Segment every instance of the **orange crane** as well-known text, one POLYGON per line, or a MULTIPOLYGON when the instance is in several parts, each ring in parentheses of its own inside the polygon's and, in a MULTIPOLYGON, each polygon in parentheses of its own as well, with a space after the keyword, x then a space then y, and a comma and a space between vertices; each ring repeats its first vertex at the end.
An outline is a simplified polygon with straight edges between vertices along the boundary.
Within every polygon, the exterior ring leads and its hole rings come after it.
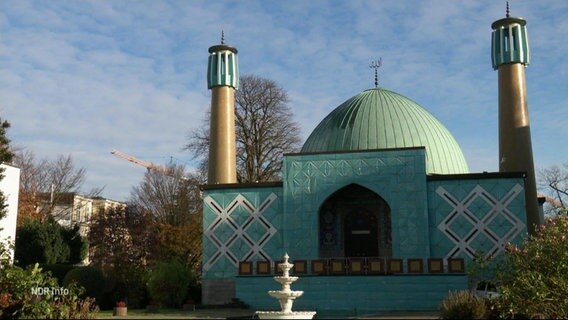
MULTIPOLYGON (((154 164, 154 163, 138 159, 135 157, 122 152, 117 150, 112 150, 110 153, 118 157, 138 165, 145 167, 149 171, 153 171, 163 175, 176 178, 176 175, 172 169, 167 167, 154 164)), ((183 180, 191 180, 185 176, 181 176, 180 179, 183 180)))
POLYGON ((150 170, 166 175, 170 175, 165 167, 153 164, 153 163, 147 161, 141 160, 117 150, 112 150, 111 153, 112 154, 118 157, 146 168, 150 171, 150 170))
POLYGON ((561 208, 565 205, 560 201, 558 200, 549 196, 539 193, 536 194, 538 195, 536 196, 545 198, 545 202, 549 203, 553 208, 561 208))

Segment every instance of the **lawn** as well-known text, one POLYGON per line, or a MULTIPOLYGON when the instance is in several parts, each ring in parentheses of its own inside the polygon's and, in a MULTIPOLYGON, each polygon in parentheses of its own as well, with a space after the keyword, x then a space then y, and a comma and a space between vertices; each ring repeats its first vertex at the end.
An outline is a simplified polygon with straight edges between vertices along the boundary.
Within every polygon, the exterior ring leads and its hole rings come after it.
POLYGON ((161 309, 156 313, 149 313, 144 309, 128 309, 128 315, 125 317, 121 317, 113 316, 112 310, 99 311, 95 316, 99 319, 208 319, 206 318, 215 319, 225 319, 231 317, 244 317, 253 315, 254 311, 246 309, 237 309, 222 308, 218 309, 199 309, 195 311, 185 311, 178 309, 161 309))

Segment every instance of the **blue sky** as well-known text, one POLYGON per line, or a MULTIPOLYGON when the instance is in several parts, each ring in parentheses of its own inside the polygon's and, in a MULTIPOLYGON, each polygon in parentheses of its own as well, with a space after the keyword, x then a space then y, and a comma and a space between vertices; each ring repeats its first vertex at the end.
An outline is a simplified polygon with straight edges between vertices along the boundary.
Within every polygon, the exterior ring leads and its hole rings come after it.
MULTIPOLYGON (((498 171, 497 122, 497 73, 492 70, 490 52, 491 23, 505 16, 505 1, 486 0, 280 1, 135 1, 131 0, 95 1, 0 1, 0 116, 13 124, 8 134, 14 144, 34 152, 37 158, 53 159, 60 154, 71 154, 77 166, 87 169, 86 192, 93 187, 106 187, 103 196, 118 200, 127 200, 132 187, 141 182, 145 169, 110 155, 111 149, 117 149, 147 161, 163 164, 171 160, 191 166, 191 155, 182 149, 190 130, 199 126, 209 107, 210 94, 206 86, 207 49, 220 41, 221 30, 225 31, 226 42, 238 48, 240 74, 253 74, 277 81, 289 93, 290 103, 305 139, 325 115, 353 95, 374 86, 370 61, 383 57, 379 77, 380 86, 400 93, 416 101, 447 126, 461 146, 472 172, 498 171)), ((532 61, 526 72, 534 156, 537 169, 568 161, 568 0, 531 1, 512 0, 510 14, 527 19, 532 61)))

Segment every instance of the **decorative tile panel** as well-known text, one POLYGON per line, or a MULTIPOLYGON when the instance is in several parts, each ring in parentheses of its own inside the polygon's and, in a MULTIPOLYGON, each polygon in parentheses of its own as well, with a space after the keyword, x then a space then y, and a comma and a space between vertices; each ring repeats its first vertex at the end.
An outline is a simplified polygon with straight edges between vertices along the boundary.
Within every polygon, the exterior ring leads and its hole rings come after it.
POLYGON ((213 251, 210 247, 204 259, 203 271, 208 271, 215 265, 220 258, 224 257, 232 264, 236 267, 240 261, 245 261, 250 259, 256 255, 263 260, 271 260, 270 255, 265 252, 264 247, 276 233, 277 229, 268 219, 264 217, 264 213, 268 210, 277 198, 276 194, 271 193, 256 207, 248 200, 243 195, 239 194, 229 203, 225 206, 211 196, 207 196, 204 200, 204 203, 213 214, 214 218, 211 223, 205 226, 204 237, 208 239, 213 245, 213 251))
POLYGON ((445 216, 436 227, 445 235, 445 241, 449 240, 454 246, 445 252, 445 258, 460 256, 466 256, 472 259, 477 251, 482 252, 489 256, 502 252, 506 244, 513 241, 525 228, 524 222, 517 216, 518 212, 513 212, 510 207, 512 202, 516 200, 524 191, 522 185, 516 184, 501 197, 497 197, 485 189, 481 185, 477 185, 462 197, 457 197, 442 186, 438 186, 435 192, 442 200, 448 204, 449 211, 445 211, 445 216))

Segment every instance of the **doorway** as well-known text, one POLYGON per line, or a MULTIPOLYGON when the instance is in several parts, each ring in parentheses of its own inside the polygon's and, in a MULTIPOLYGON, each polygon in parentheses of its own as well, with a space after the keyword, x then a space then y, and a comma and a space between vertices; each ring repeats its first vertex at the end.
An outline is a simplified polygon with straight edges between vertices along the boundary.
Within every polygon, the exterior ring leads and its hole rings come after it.
POLYGON ((320 206, 319 219, 319 249, 320 257, 324 258, 347 257, 390 257, 392 252, 391 235, 391 217, 390 208, 384 199, 374 192, 357 184, 351 184, 335 192, 320 206))
POLYGON ((377 219, 377 215, 363 207, 359 207, 347 213, 344 218, 344 229, 345 257, 374 257, 379 256, 377 219))

